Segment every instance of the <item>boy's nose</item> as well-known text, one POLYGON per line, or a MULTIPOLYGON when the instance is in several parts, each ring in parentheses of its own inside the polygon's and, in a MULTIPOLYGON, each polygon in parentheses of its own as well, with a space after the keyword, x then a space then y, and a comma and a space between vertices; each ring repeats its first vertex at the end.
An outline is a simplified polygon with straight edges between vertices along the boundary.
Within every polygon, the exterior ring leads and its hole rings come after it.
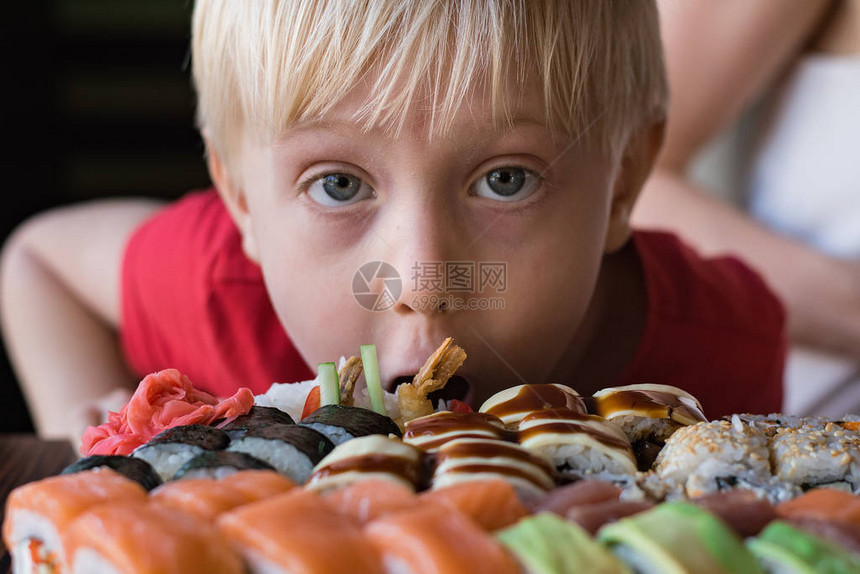
POLYGON ((388 249, 390 260, 400 275, 402 284, 401 295, 393 309, 402 314, 416 312, 427 314, 450 313, 461 307, 460 303, 470 295, 469 288, 472 263, 467 261, 462 246, 463 242, 458 240, 457 227, 445 215, 445 209, 427 210, 409 219, 409 225, 400 222, 400 229, 393 241, 389 241, 388 249))

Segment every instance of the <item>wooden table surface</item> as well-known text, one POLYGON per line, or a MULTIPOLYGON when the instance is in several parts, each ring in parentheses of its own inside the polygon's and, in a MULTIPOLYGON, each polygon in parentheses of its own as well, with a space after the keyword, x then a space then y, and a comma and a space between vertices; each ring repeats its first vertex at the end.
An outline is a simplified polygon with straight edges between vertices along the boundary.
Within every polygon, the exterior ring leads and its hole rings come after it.
MULTIPOLYGON (((6 499, 11 491, 22 484, 57 474, 64 468, 76 460, 76 456, 69 442, 56 440, 43 440, 31 435, 0 435, 0 501, 4 510, 6 499)), ((11 560, 1 540, 0 542, 0 573, 10 572, 11 560)), ((2 527, 2 516, 0 516, 0 527, 2 527)))

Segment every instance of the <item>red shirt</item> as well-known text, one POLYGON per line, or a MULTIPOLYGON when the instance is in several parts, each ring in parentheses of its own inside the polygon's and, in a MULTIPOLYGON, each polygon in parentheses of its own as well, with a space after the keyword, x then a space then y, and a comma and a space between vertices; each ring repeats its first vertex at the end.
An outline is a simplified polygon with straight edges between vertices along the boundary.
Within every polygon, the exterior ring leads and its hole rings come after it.
MULTIPOLYGON (((211 190, 188 195, 144 223, 133 235, 126 248, 122 276, 122 344, 128 363, 139 376, 173 366, 189 376, 195 384, 217 395, 228 396, 244 385, 261 394, 274 382, 302 381, 313 376, 279 323, 266 291, 260 269, 243 255, 239 233, 216 193, 211 190)), ((633 238, 643 266, 649 301, 646 326, 636 355, 616 385, 650 382, 680 386, 698 398, 711 418, 734 412, 768 413, 780 410, 782 398, 782 373, 785 353, 783 308, 758 275, 734 257, 702 259, 670 233, 636 231, 633 238)))

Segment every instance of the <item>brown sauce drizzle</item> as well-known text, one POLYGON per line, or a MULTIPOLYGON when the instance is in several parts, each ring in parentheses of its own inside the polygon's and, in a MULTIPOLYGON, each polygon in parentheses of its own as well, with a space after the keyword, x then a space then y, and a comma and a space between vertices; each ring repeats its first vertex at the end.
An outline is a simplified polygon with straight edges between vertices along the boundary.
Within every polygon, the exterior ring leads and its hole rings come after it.
POLYGON ((401 477, 412 484, 417 484, 419 477, 420 463, 401 457, 379 454, 369 454, 348 458, 330 463, 314 473, 312 480, 319 480, 349 472, 358 472, 369 473, 378 472, 392 474, 401 477))
POLYGON ((416 440, 416 437, 412 437, 412 444, 417 447, 427 451, 437 449, 451 441, 462 438, 492 439, 493 437, 475 432, 465 432, 450 436, 441 437, 423 442, 416 440))
POLYGON ((404 435, 404 439, 432 436, 439 434, 455 432, 461 432, 465 433, 477 431, 487 431, 497 438, 502 438, 504 431, 502 422, 494 416, 483 413, 446 413, 442 415, 433 415, 410 421, 406 423, 406 431, 404 435))
POLYGON ((472 457, 479 458, 505 457, 528 464, 536 466, 552 477, 553 469, 549 462, 540 457, 536 456, 524 448, 512 445, 501 441, 495 442, 490 440, 485 442, 469 442, 454 444, 448 442, 438 453, 438 464, 441 465, 446 460, 472 457))
POLYGON ((684 419, 704 422, 708 421, 701 410, 697 409, 694 405, 685 403, 675 394, 649 390, 619 390, 601 397, 594 397, 596 414, 606 417, 621 411, 631 410, 636 411, 637 415, 655 418, 672 418, 673 413, 684 419))
POLYGON ((486 412, 501 418, 521 413, 554 408, 566 408, 582 413, 586 412, 585 404, 581 397, 574 396, 551 384, 533 384, 524 385, 514 397, 497 405, 490 407, 486 412))
POLYGON ((552 409, 529 415, 524 421, 548 419, 554 422, 542 422, 532 427, 519 431, 520 441, 527 440, 545 433, 570 434, 585 434, 609 447, 633 453, 629 441, 587 425, 586 422, 592 420, 603 424, 607 424, 603 418, 592 415, 584 415, 565 409, 552 409))

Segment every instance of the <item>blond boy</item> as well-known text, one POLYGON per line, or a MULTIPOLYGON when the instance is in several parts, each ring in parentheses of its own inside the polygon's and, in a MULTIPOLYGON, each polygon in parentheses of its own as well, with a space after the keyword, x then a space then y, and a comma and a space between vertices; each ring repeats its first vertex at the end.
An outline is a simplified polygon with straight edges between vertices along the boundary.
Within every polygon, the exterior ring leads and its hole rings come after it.
POLYGON ((81 415, 121 401, 137 375, 176 366, 201 386, 224 396, 240 385, 262 392, 271 382, 306 378, 315 364, 355 353, 361 343, 377 344, 383 383, 390 389, 413 373, 444 338, 452 335, 469 355, 454 392, 475 406, 497 390, 525 382, 563 382, 586 394, 605 386, 638 382, 674 383, 700 396, 708 415, 779 409, 782 356, 782 308, 755 274, 734 259, 703 261, 670 235, 630 231, 629 214, 661 144, 667 96, 655 6, 645 0, 297 0, 197 1, 193 26, 193 73, 199 96, 198 116, 215 190, 195 194, 167 208, 139 200, 93 203, 47 213, 24 224, 5 249, 2 281, 4 334, 41 432, 64 435, 80 427, 81 415), (360 275, 370 294, 386 295, 368 310, 360 275), (383 262, 398 272, 400 291, 390 275, 379 275, 383 262), (480 284, 479 270, 495 270, 494 281, 480 284))

